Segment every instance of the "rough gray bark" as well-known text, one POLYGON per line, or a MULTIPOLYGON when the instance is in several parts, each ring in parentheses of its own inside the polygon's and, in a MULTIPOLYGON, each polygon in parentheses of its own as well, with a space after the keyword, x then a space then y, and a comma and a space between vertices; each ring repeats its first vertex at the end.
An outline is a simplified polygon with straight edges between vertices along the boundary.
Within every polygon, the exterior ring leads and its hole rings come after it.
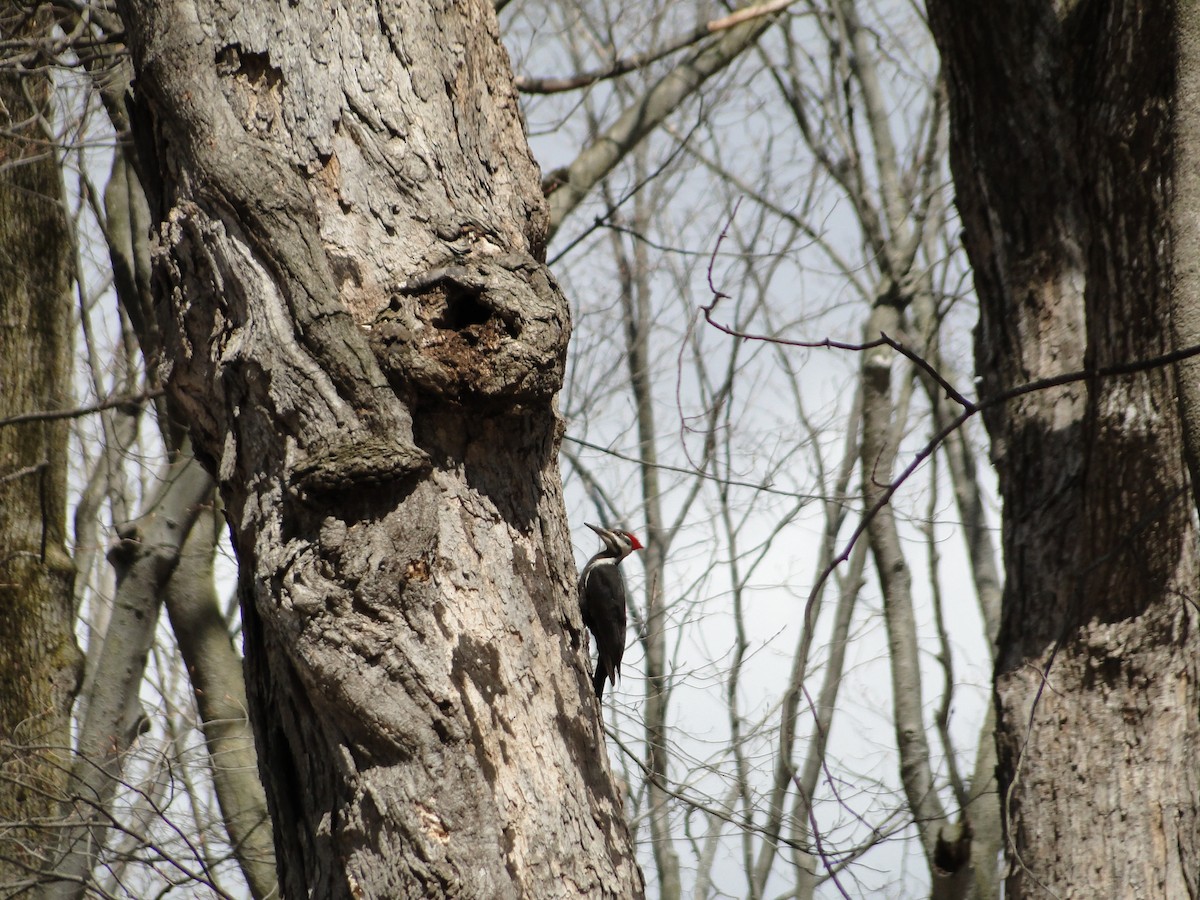
MULTIPOLYGON (((47 834, 38 824, 56 817, 69 766, 70 709, 81 667, 73 630, 72 565, 65 549, 67 425, 64 420, 0 426, 0 895, 9 896, 35 881, 45 865, 47 834)), ((72 344, 70 240, 63 204, 63 187, 57 159, 48 148, 51 86, 49 72, 0 71, 0 418, 36 411, 68 408, 72 344)), ((49 34, 53 22, 49 12, 0 2, 0 28, 13 38, 35 41, 49 34)), ((30 69, 37 68, 36 54, 29 54, 30 69)))
POLYGON ((643 890, 590 698, 557 461, 560 424, 554 409, 569 328, 566 304, 541 260, 547 218, 491 8, 477 1, 446 6, 404 2, 383 9, 303 4, 282 9, 207 2, 132 0, 120 6, 135 63, 138 148, 158 230, 156 280, 172 395, 188 415, 197 448, 219 479, 239 557, 250 704, 275 831, 282 892, 287 896, 637 896, 643 890))
MULTIPOLYGON (((1194 101, 1176 104, 1173 122, 1174 160, 1171 181, 1170 230, 1174 247, 1191 248, 1200 246, 1200 109, 1194 101)), ((1172 338, 1176 349, 1200 346, 1200 254, 1176 253, 1172 271, 1171 318, 1172 338)), ((1193 357, 1177 364, 1176 377, 1179 385, 1180 407, 1193 494, 1200 507, 1200 358, 1193 357)), ((1175 95, 1187 99, 1200 96, 1200 15, 1179 13, 1174 31, 1178 64, 1175 95)))
POLYGON ((963 4, 939 0, 928 7, 951 87, 953 172, 981 309, 975 358, 984 398, 1039 379, 1087 369, 1096 376, 1025 395, 990 410, 986 418, 1003 499, 1006 581, 999 637, 996 687, 999 776, 1010 860, 1007 897, 1192 896, 1200 885, 1195 759, 1200 748, 1196 543, 1173 370, 1167 366, 1102 377, 1103 369, 1152 358, 1169 350, 1167 318, 1173 273, 1200 248, 1164 239, 1175 136, 1172 116, 1195 98, 1177 94, 1173 21, 1194 12, 1136 4, 963 4))

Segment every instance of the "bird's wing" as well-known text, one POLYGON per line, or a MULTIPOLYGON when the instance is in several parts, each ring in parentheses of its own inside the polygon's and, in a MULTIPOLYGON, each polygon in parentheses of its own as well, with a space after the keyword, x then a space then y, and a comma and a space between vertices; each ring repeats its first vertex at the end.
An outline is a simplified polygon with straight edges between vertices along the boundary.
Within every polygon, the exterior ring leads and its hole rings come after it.
POLYGON ((586 574, 585 596, 593 599, 583 611, 585 623, 595 637, 599 658, 612 682, 619 673, 625 647, 626 615, 625 586, 620 572, 615 564, 596 565, 586 574))

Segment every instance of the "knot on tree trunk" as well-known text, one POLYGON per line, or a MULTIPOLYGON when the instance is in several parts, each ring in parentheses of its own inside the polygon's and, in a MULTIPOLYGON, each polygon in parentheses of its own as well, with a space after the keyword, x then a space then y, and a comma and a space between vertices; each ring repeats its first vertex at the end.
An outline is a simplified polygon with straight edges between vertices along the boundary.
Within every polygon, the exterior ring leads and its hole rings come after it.
POLYGON ((308 497, 364 487, 390 484, 421 473, 429 469, 429 458, 411 443, 393 434, 371 435, 360 430, 347 434, 338 434, 307 447, 291 470, 291 488, 294 493, 308 497))
POLYGON ((381 366, 397 389, 407 388, 459 404, 507 407, 547 400, 561 387, 570 327, 565 300, 547 267, 527 255, 513 254, 468 261, 417 275, 395 289, 388 308, 379 314, 372 328, 373 345, 381 366))

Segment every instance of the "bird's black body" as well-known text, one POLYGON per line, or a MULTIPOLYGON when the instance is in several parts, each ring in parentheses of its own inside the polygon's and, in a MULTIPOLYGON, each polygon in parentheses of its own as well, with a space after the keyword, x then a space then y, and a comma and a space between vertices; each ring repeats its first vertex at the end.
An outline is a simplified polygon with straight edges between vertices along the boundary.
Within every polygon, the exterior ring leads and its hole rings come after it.
POLYGON ((602 698, 605 678, 614 685, 619 674, 625 646, 626 618, 626 597, 623 577, 618 567, 620 562, 633 551, 643 548, 637 538, 629 532, 608 530, 589 524, 588 526, 600 536, 606 546, 589 560, 581 573, 579 591, 583 622, 595 638, 598 657, 593 680, 593 686, 598 699, 602 698))
POLYGON ((586 598, 582 605, 583 621, 595 639, 598 657, 593 679, 593 684, 597 697, 602 697, 605 677, 615 685, 624 651, 627 614, 624 581, 615 559, 603 558, 586 568, 582 579, 581 596, 586 598))

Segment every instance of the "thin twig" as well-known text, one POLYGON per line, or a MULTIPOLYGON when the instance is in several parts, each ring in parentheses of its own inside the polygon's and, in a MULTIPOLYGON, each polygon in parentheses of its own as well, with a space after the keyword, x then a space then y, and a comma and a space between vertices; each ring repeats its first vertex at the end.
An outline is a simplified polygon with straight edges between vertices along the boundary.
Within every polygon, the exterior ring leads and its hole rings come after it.
POLYGON ((49 410, 28 412, 0 419, 0 427, 35 422, 77 418, 114 408, 125 406, 140 406, 149 400, 156 399, 165 394, 164 388, 151 388, 136 394, 113 397, 92 405, 64 410, 49 410))

